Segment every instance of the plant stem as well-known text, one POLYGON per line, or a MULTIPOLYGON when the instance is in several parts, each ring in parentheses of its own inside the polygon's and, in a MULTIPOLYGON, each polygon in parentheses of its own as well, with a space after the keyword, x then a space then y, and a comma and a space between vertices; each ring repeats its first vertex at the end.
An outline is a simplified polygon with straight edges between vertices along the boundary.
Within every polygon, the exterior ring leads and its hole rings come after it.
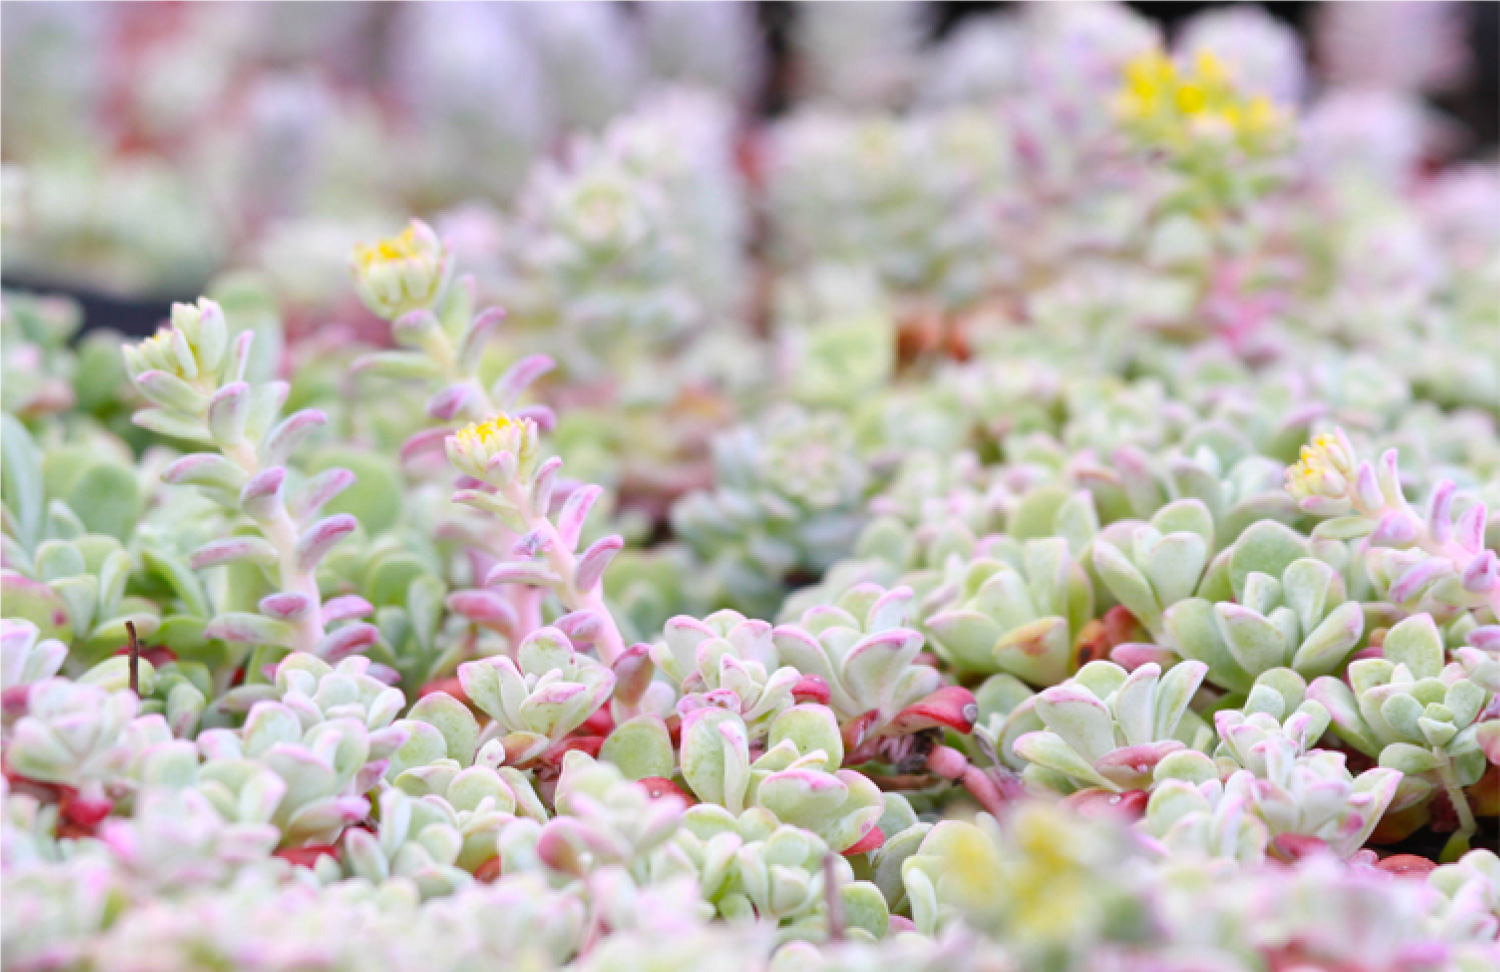
POLYGON ((995 816, 1002 815, 1008 802, 998 786, 980 769, 972 765, 962 752, 947 746, 936 746, 929 757, 928 768, 944 778, 956 782, 960 782, 981 805, 985 811, 995 816))
POLYGON ((472 386, 473 400, 481 413, 478 418, 482 420, 495 416, 500 411, 477 378, 462 366, 446 332, 439 328, 430 341, 424 341, 422 347, 438 367, 449 385, 466 384, 472 386))
POLYGON ((837 873, 834 853, 826 853, 822 862, 829 942, 843 941, 845 935, 845 920, 842 901, 837 884, 837 873))
POLYGON ((133 622, 126 620, 125 625, 127 631, 129 646, 129 689, 139 697, 139 670, 140 648, 137 632, 133 622))
POLYGON ((576 585, 577 559, 544 511, 532 511, 529 491, 518 482, 512 482, 504 489, 504 495, 516 508, 527 530, 541 537, 546 548, 544 556, 552 570, 561 580, 553 589, 568 611, 590 611, 599 617, 600 630, 594 641, 604 665, 612 665, 624 651, 623 637, 605 603, 602 593, 602 583, 597 583, 588 591, 580 591, 576 585))
POLYGON ((1453 839, 1460 839, 1466 842, 1478 829, 1477 822, 1466 796, 1455 775, 1451 759, 1445 751, 1435 747, 1433 751, 1439 762, 1437 773, 1451 804, 1458 815, 1460 826, 1453 839))
MULTIPOLYGON (((298 565, 297 546, 299 531, 289 512, 281 505, 272 521, 262 526, 262 533, 275 549, 278 557, 278 581, 281 591, 302 594, 310 599, 311 609, 294 622, 294 650, 313 653, 326 634, 321 615, 322 600, 314 572, 301 570, 298 565)), ((234 446, 220 448, 250 478, 262 471, 258 451, 246 441, 234 446)))

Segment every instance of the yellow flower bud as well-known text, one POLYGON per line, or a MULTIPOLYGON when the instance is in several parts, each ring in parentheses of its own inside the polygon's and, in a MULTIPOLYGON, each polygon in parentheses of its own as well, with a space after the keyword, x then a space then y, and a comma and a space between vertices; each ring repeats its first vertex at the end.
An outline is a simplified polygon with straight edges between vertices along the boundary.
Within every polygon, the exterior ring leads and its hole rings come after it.
POLYGON ((1320 511, 1332 514, 1340 513, 1348 503, 1348 496, 1356 474, 1353 448, 1344 432, 1339 428, 1332 433, 1319 434, 1310 444, 1302 447, 1299 461, 1286 469, 1286 490, 1297 501, 1316 500, 1320 511))
POLYGON ((356 288, 361 298, 374 313, 388 320, 394 320, 414 310, 434 308, 442 297, 451 276, 452 262, 450 251, 431 228, 421 221, 413 220, 402 233, 370 245, 356 245, 351 257, 350 266, 356 288))
POLYGON ((538 448, 538 435, 535 423, 528 419, 518 419, 502 413, 484 422, 473 423, 446 439, 446 451, 451 462, 459 471, 476 479, 494 481, 496 471, 489 468, 489 462, 502 452, 509 453, 515 460, 514 478, 527 479, 535 465, 538 448))
POLYGON ((224 359, 228 344, 227 325, 222 311, 217 302, 201 297, 196 304, 175 303, 171 308, 171 325, 162 327, 151 337, 134 346, 125 346, 124 353, 127 369, 134 378, 148 371, 162 371, 188 382, 200 382, 212 386, 224 359))

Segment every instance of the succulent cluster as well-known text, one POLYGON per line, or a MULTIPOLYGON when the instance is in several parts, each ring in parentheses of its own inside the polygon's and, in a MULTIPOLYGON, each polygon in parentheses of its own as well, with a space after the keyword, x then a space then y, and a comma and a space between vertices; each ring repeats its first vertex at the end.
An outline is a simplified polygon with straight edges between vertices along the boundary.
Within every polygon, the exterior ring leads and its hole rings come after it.
MULTIPOLYGON (((546 970, 1202 969, 1481 972, 1500 957, 1500 320, 1500 174, 1389 160, 1388 130, 1331 89, 1309 107, 1297 39, 1251 10, 1205 13, 1171 46, 1121 5, 1043 5, 961 30, 922 71, 915 5, 852 5, 847 25, 810 13, 793 46, 808 67, 804 102, 753 130, 707 88, 634 98, 641 49, 670 77, 735 88, 684 36, 736 36, 736 21, 652 6, 628 46, 596 5, 511 24, 547 63, 554 109, 580 130, 557 157, 522 166, 504 214, 424 221, 344 252, 342 326, 288 327, 305 310, 251 275, 226 276, 141 342, 88 333, 69 301, 5 294, 0 844, 5 968, 21 970, 520 968, 546 970)), ((429 63, 426 14, 406 14, 434 154, 466 113, 428 74, 478 67, 429 63)), ((516 129, 473 133, 475 151, 541 150, 517 106, 516 129)))

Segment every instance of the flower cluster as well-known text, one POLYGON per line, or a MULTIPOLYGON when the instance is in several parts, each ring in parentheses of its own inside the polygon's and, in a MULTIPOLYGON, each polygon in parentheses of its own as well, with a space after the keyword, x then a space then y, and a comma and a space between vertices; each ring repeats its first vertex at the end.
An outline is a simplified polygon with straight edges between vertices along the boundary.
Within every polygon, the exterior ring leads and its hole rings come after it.
POLYGON ((1190 70, 1179 67, 1162 54, 1148 54, 1131 61, 1126 70, 1126 83, 1120 96, 1119 109, 1128 127, 1143 139, 1179 151, 1195 140, 1219 138, 1232 141, 1248 152, 1262 152, 1285 127, 1286 120, 1266 95, 1244 98, 1230 82, 1227 67, 1209 50, 1203 47, 1193 57, 1190 70))

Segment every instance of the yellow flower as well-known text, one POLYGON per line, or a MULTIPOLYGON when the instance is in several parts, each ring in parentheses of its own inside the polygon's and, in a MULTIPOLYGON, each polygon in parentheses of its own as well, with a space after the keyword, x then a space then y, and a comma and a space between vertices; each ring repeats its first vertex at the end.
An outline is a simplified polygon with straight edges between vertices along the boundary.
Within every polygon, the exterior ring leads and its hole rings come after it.
POLYGON ((1256 96, 1250 100, 1240 127, 1241 135, 1254 137, 1271 133, 1282 126, 1284 121, 1282 115, 1265 96, 1256 96))
POLYGON ((483 448, 502 439, 507 431, 517 426, 516 421, 503 412, 486 421, 473 423, 457 432, 456 436, 464 448, 483 448))
POLYGON ((1353 448, 1342 429, 1337 429, 1332 433, 1320 434, 1301 449, 1300 460, 1286 470, 1286 489, 1291 496, 1306 506, 1309 500, 1324 514, 1336 514, 1347 511, 1350 504, 1349 493, 1356 474, 1353 448))
POLYGON ((1028 807, 1011 819, 1011 837, 1020 854, 1010 873, 1010 917, 1015 933, 1024 939, 1043 942, 1064 941, 1073 935, 1089 909, 1097 906, 1085 854, 1094 850, 1094 836, 1078 823, 1051 809, 1028 807))
POLYGON ((446 439, 446 450, 451 462, 462 472, 474 478, 489 481, 496 471, 489 468, 490 461, 503 452, 511 455, 515 464, 511 473, 526 479, 535 463, 538 441, 536 426, 530 419, 517 419, 504 413, 500 413, 488 420, 471 424, 446 439))
POLYGON ((1200 139, 1230 141, 1248 152, 1261 152, 1284 127, 1284 117, 1263 96, 1246 97, 1233 87, 1231 71, 1210 52, 1200 50, 1188 67, 1181 67, 1157 51, 1138 56, 1126 66, 1117 105, 1120 118, 1141 141, 1164 148, 1181 149, 1200 139))
POLYGON ((943 820, 926 835, 917 852, 902 863, 903 878, 912 896, 913 914, 920 927, 935 927, 940 910, 957 909, 972 927, 997 928, 1004 916, 1005 888, 1005 862, 995 837, 983 827, 957 820, 943 820))
POLYGON ((351 272, 360 297, 373 312, 389 321, 415 310, 433 308, 441 297, 450 277, 452 261, 449 250, 432 229, 420 221, 414 219, 402 233, 371 245, 357 244, 351 256, 351 272))
POLYGON ((1221 61, 1210 51, 1206 49, 1199 49, 1194 59, 1194 66, 1198 77, 1208 84, 1218 87, 1228 86, 1229 81, 1229 73, 1221 61))

